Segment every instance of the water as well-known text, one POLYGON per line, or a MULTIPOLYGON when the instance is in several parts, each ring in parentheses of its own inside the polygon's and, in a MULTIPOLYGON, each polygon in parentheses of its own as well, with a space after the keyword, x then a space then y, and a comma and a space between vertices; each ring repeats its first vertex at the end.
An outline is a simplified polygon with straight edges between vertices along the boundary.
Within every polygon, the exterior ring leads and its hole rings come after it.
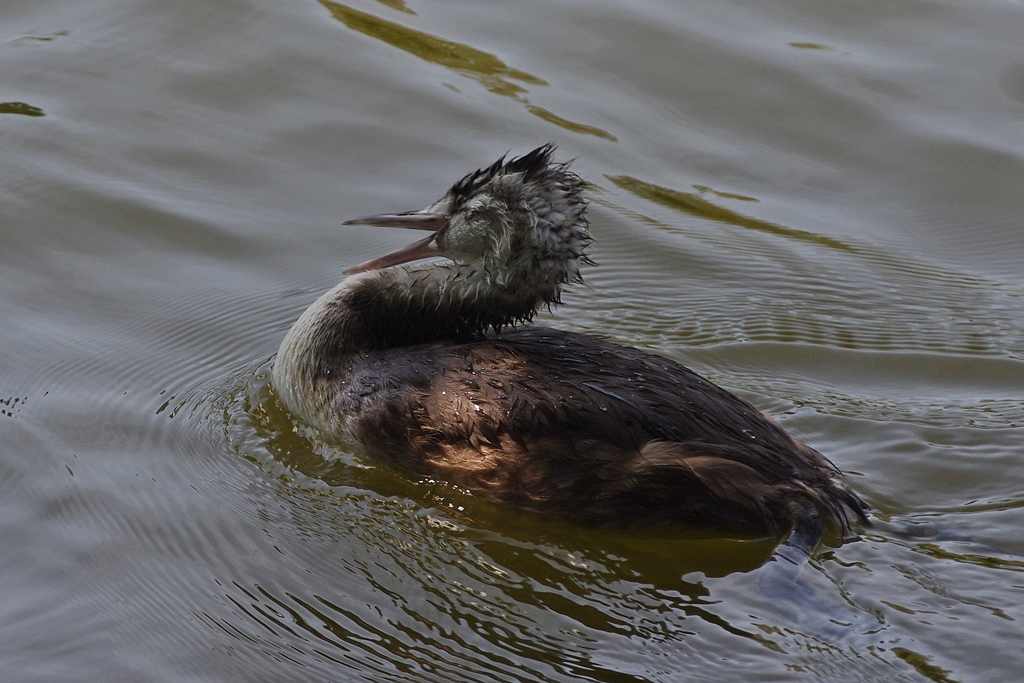
POLYGON ((0 663, 5 681, 722 681, 806 680, 1005 681, 1020 672, 1024 579, 1024 276, 1024 47, 1022 2, 512 2, 269 2, 8 2, 0 10, 0 445, 0 663), (544 322, 668 354, 755 402, 841 467, 880 523, 853 543, 821 549, 794 584, 766 544, 587 529, 486 504, 442 482, 418 480, 322 444, 287 420, 265 380, 281 337, 305 306, 340 277, 340 269, 407 243, 409 233, 339 225, 347 217, 426 206, 465 172, 548 141, 589 181, 596 266, 544 322))

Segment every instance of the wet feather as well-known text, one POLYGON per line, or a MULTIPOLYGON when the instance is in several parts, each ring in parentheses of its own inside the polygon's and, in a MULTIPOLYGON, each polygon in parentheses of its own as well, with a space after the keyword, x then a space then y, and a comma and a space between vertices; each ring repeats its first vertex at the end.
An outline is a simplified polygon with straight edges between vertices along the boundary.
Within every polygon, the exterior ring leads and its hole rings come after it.
POLYGON ((422 211, 361 219, 369 224, 441 224, 424 255, 448 256, 453 262, 356 271, 311 306, 286 336, 274 367, 274 386, 287 408, 330 440, 355 440, 369 454, 395 466, 445 479, 485 497, 589 523, 672 525, 749 536, 777 536, 795 525, 823 522, 845 534, 867 509, 824 456, 797 441, 754 406, 669 359, 585 335, 529 325, 538 307, 558 302, 562 286, 578 280, 591 241, 581 192, 584 182, 552 158, 553 148, 549 144, 508 162, 504 158, 459 180, 444 198, 422 211))

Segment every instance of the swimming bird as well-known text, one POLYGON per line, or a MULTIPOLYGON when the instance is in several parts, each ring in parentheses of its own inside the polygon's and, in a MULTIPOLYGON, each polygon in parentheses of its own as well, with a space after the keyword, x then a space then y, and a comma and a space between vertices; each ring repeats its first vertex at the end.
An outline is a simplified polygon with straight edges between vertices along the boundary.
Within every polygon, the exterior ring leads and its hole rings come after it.
POLYGON ((365 217, 345 224, 413 228, 430 232, 423 240, 345 271, 347 277, 308 308, 285 336, 274 364, 272 386, 291 415, 315 428, 326 442, 356 443, 363 452, 387 464, 447 481, 487 498, 586 523, 667 526, 747 537, 778 537, 796 528, 813 547, 825 527, 848 533, 852 522, 865 519, 866 505, 847 487, 839 471, 822 455, 796 440, 754 406, 668 358, 582 334, 528 324, 540 307, 558 304, 563 287, 578 280, 591 238, 582 195, 585 183, 564 164, 553 161, 554 146, 544 145, 518 158, 502 159, 459 180, 440 200, 422 210, 365 217), (431 257, 448 260, 404 265, 431 257))

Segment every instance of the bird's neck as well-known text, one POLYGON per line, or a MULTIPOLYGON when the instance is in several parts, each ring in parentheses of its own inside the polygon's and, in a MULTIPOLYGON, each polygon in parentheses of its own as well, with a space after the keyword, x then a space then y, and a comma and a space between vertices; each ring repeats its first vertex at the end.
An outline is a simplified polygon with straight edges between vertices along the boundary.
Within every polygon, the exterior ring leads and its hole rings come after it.
POLYGON ((321 321, 325 332, 329 331, 333 347, 327 353, 348 353, 371 349, 382 349, 448 339, 463 339, 481 334, 489 328, 498 328, 531 319, 539 305, 557 296, 557 288, 534 282, 500 282, 483 269, 461 264, 435 265, 418 268, 381 270, 349 277, 313 305, 321 311, 321 321))
POLYGON ((281 344, 275 364, 275 384, 288 408, 300 414, 308 412, 301 407, 315 401, 320 386, 331 379, 342 379, 353 357, 369 351, 437 341, 466 339, 483 334, 489 328, 500 329, 504 326, 531 319, 540 304, 557 301, 559 284, 520 280, 500 282, 483 269, 452 263, 411 269, 393 268, 362 273, 348 277, 313 303, 292 327, 281 344))

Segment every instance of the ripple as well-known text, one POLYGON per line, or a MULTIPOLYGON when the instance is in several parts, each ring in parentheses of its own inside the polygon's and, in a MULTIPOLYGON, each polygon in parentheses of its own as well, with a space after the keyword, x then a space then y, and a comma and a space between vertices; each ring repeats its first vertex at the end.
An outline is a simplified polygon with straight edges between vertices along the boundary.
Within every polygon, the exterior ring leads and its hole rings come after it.
POLYGON ((709 375, 737 389, 780 399, 790 405, 774 408, 778 412, 790 412, 805 405, 827 414, 944 428, 1008 429, 1024 427, 1024 401, 1018 388, 1024 385, 1024 362, 1013 359, 983 356, 912 352, 866 351, 795 343, 752 342, 741 344, 725 344, 688 350, 687 355, 700 365, 712 369, 709 375), (771 378, 763 377, 766 366, 771 368, 771 378))
MULTIPOLYGON (((1024 358, 1019 322, 1024 311, 1024 289, 1016 282, 956 270, 872 244, 843 241, 781 226, 763 227, 762 222, 725 209, 701 210, 703 222, 648 218, 601 197, 595 199, 613 212, 608 219, 656 227, 655 231, 628 228, 625 233, 604 231, 595 251, 603 266, 583 273, 594 289, 577 290, 565 297, 575 310, 558 314, 581 320, 587 327, 671 352, 683 344, 691 347, 741 341, 804 343, 863 350, 914 351, 1024 358), (645 245, 653 266, 645 277, 638 258, 637 239, 645 245), (707 219, 724 224, 720 229, 708 229, 707 219)), ((688 195, 703 206, 712 204, 697 195, 688 195)))
POLYGON ((679 578, 681 574, 722 575, 759 566, 772 546, 716 540, 695 541, 654 534, 618 534, 580 527, 476 501, 454 488, 365 464, 350 452, 330 451, 303 436, 273 398, 268 362, 259 367, 228 410, 227 438, 237 452, 256 463, 283 487, 277 491, 288 500, 288 516, 274 519, 294 527, 286 554, 303 566, 316 590, 237 585, 232 593, 233 617, 206 615, 203 620, 258 647, 286 648, 301 660, 333 661, 382 674, 389 662, 438 680, 477 680, 473 672, 488 671, 499 680, 569 680, 581 671, 602 671, 600 659, 610 651, 625 653, 618 639, 640 638, 674 656, 700 656, 687 645, 691 636, 739 638, 759 649, 768 646, 757 631, 736 626, 718 616, 705 586, 679 578), (318 577, 328 577, 345 599, 331 597, 318 577), (303 538, 316 546, 294 545, 303 538), (377 606, 367 611, 357 605, 377 606))

